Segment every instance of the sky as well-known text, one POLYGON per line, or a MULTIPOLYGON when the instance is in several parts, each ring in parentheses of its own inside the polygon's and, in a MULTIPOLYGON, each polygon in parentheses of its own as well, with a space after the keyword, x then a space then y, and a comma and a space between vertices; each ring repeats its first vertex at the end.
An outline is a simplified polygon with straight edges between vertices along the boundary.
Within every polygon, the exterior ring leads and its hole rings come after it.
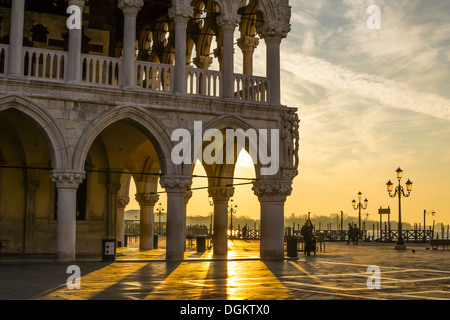
MULTIPOLYGON (((450 0, 397 0, 393 1, 371 0, 292 0, 291 31, 281 45, 281 98, 283 104, 298 109, 300 124, 299 174, 293 182, 293 191, 285 203, 285 216, 305 214, 310 211, 312 216, 343 212, 347 215, 356 217, 358 212, 352 208, 351 202, 360 190, 369 201, 368 211, 370 220, 379 220, 377 208, 391 206, 393 221, 398 218, 398 199, 389 197, 385 186, 389 179, 396 184, 396 169, 400 166, 403 171, 402 186, 409 179, 414 183, 410 198, 402 198, 402 220, 409 223, 422 222, 424 210, 436 212, 436 216, 427 215, 427 224, 434 220, 450 225, 450 18, 450 0), (366 22, 372 14, 366 12, 369 5, 377 5, 380 9, 381 29, 369 29, 366 22)), ((237 214, 259 219, 259 202, 248 185, 235 187, 234 201, 239 205, 237 214)), ((195 191, 188 205, 188 215, 206 215, 213 210, 209 205, 206 190, 195 191)), ((255 75, 265 75, 265 45, 262 39, 254 55, 255 75)), ((235 176, 255 177, 251 160, 242 153, 235 176)), ((239 49, 235 47, 235 72, 242 72, 242 59, 239 55, 239 49)), ((194 179, 193 187, 206 186, 206 179, 194 179)), ((193 174, 205 174, 200 165, 193 174)), ((160 200, 165 203, 163 194, 160 200)))

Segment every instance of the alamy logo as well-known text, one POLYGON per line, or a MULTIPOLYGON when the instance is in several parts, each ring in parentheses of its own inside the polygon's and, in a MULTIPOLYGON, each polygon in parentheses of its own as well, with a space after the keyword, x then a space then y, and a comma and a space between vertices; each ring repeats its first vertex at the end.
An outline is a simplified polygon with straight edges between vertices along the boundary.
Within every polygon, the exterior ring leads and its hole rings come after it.
POLYGON ((67 20, 66 23, 67 27, 69 30, 76 29, 81 29, 82 15, 81 8, 78 6, 74 5, 70 5, 67 9, 66 13, 70 14, 70 16, 67 20))
POLYGON ((367 9, 367 14, 371 14, 368 19, 366 23, 368 29, 372 30, 377 29, 377 30, 381 29, 381 10, 379 6, 375 5, 370 5, 367 9))
POLYGON ((371 274, 368 278, 366 282, 366 285, 368 289, 381 289, 381 274, 380 267, 376 265, 372 265, 367 268, 367 273, 371 274))
POLYGON ((68 289, 72 290, 75 289, 81 289, 81 278, 80 280, 81 275, 81 271, 78 265, 71 265, 67 267, 66 273, 71 274, 68 278, 66 284, 68 289))
POLYGON ((280 135, 278 129, 259 129, 258 132, 254 129, 225 129, 225 144, 223 132, 218 129, 208 129, 203 132, 202 121, 194 121, 194 137, 192 138, 190 131, 186 129, 180 128, 173 131, 171 136, 171 140, 180 142, 172 149, 171 156, 172 162, 177 165, 182 164, 191 164, 197 161, 203 162, 207 164, 234 164, 240 150, 246 146, 246 142, 248 142, 248 151, 254 164, 261 164, 260 175, 273 175, 277 173, 279 169, 279 145, 280 135), (210 143, 203 148, 205 141, 210 143), (270 145, 269 142, 269 130, 270 132, 270 145))

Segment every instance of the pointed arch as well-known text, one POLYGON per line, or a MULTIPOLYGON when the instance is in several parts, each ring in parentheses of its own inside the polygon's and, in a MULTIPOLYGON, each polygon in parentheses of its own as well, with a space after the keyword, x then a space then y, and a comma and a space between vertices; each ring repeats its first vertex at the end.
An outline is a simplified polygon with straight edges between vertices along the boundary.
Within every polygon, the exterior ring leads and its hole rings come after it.
MULTIPOLYGON (((212 119, 202 125, 202 138, 205 131, 209 129, 216 129, 220 130, 233 129, 241 129, 245 132, 250 129, 257 130, 245 120, 243 118, 232 115, 223 115, 212 119)), ((237 157, 239 156, 240 150, 236 150, 234 156, 235 160, 233 164, 216 164, 212 166, 203 165, 208 175, 215 178, 208 179, 210 186, 228 184, 232 183, 237 157), (224 178, 230 178, 228 179, 222 179, 224 178)), ((257 159, 253 158, 256 176, 259 177, 259 165, 257 159)), ((192 146, 200 146, 199 142, 193 140, 200 137, 193 135, 192 142, 192 146)), ((196 155, 200 152, 203 152, 203 147, 202 150, 194 150, 194 159, 197 159, 196 155)), ((249 141, 250 144, 258 151, 258 146, 249 141)), ((194 168, 194 162, 191 166, 191 173, 194 168)))

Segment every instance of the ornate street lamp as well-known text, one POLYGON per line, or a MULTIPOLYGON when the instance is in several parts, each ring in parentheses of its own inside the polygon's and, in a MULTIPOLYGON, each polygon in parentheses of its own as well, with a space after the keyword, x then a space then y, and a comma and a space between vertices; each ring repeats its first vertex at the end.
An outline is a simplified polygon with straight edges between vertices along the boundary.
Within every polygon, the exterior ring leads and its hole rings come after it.
POLYGON ((159 205, 155 212, 155 214, 159 216, 159 225, 158 232, 160 236, 162 236, 161 223, 161 217, 164 213, 164 208, 163 210, 162 206, 160 202, 159 205))
POLYGON ((368 202, 368 198, 364 199, 364 204, 361 202, 362 194, 361 192, 358 192, 358 198, 359 202, 357 204, 355 199, 352 200, 352 205, 354 209, 355 210, 359 210, 359 221, 360 239, 361 237, 361 209, 365 210, 366 208, 367 210, 368 202))
POLYGON ((230 229, 231 231, 230 236, 233 236, 233 220, 232 222, 233 213, 236 214, 238 207, 237 205, 234 205, 234 202, 232 198, 230 201, 230 207, 229 211, 230 215, 230 229))
POLYGON ((395 189, 395 193, 392 193, 393 189, 393 183, 389 180, 386 184, 388 193, 391 198, 393 198, 398 195, 399 206, 399 210, 398 233, 398 239, 396 244, 395 249, 399 249, 402 250, 406 249, 406 245, 404 243, 402 233, 401 207, 401 196, 409 197, 412 190, 412 182, 408 179, 406 183, 405 182, 406 188, 406 194, 403 187, 400 182, 402 177, 402 171, 399 166, 396 172, 398 181, 398 185, 395 189))

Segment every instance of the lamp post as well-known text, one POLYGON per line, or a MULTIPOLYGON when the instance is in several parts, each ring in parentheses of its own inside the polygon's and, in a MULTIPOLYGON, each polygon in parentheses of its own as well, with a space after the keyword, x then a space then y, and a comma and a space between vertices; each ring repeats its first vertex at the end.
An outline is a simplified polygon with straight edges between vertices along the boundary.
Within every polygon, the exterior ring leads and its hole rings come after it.
POLYGON ((355 210, 359 210, 359 224, 360 236, 359 236, 361 239, 361 209, 366 210, 368 205, 368 201, 367 197, 364 201, 364 204, 361 202, 362 194, 361 192, 358 192, 358 198, 359 202, 357 204, 355 199, 352 200, 352 205, 354 209, 355 210))
POLYGON ((159 223, 158 232, 160 236, 162 235, 161 228, 161 217, 164 213, 164 208, 163 210, 162 206, 160 202, 159 205, 155 212, 155 214, 159 216, 159 223))
MULTIPOLYGON (((211 214, 210 230, 210 234, 212 235, 213 218, 213 214, 211 214)), ((209 199, 209 202, 210 206, 214 206, 214 202, 212 197, 207 198, 209 199)))
POLYGON ((365 221, 363 223, 363 229, 366 230, 366 239, 367 237, 367 224, 368 218, 370 214, 367 212, 366 211, 363 215, 365 219, 365 221))
POLYGON ((230 207, 229 211, 230 215, 230 236, 233 236, 233 223, 232 216, 233 218, 233 213, 236 214, 238 206, 233 204, 235 203, 234 202, 232 198, 230 201, 230 207))
POLYGON ((437 213, 433 210, 426 212, 428 211, 424 210, 424 219, 423 232, 424 230, 423 242, 427 241, 426 240, 426 214, 431 214, 433 216, 437 215, 435 214, 437 213))
POLYGON ((409 197, 412 189, 412 182, 408 179, 406 183, 406 194, 402 185, 401 187, 402 170, 399 166, 396 172, 398 181, 398 185, 395 189, 395 193, 392 193, 393 189, 393 183, 389 180, 386 184, 388 193, 391 198, 394 198, 398 193, 399 208, 398 235, 398 239, 396 244, 395 249, 403 250, 406 249, 406 245, 404 243, 402 233, 401 207, 401 196, 409 197))

